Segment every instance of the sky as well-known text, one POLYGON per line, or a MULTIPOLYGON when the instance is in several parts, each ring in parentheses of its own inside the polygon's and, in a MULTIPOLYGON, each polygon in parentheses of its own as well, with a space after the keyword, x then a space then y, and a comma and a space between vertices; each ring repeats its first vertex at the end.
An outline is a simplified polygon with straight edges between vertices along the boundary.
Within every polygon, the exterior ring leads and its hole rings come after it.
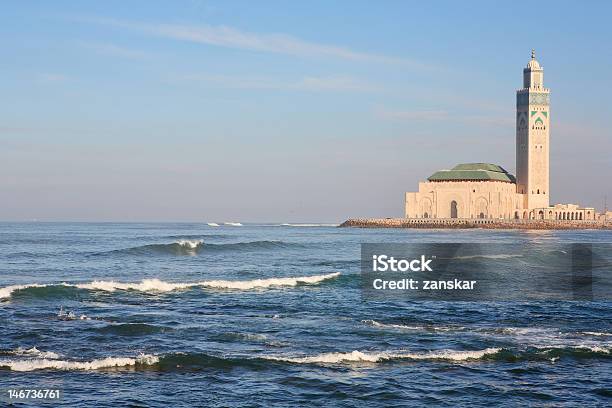
POLYGON ((551 89, 551 201, 603 208, 606 195, 612 204, 612 137, 611 133, 612 49, 611 2, 590 2, 588 7, 569 1, 457 2, 359 1, 290 1, 54 1, 2 2, 0 26, 0 221, 129 221, 340 222, 349 217, 402 217, 404 195, 434 172, 464 162, 491 162, 515 172, 515 91, 522 86, 522 72, 533 48, 544 70, 545 85, 551 89))

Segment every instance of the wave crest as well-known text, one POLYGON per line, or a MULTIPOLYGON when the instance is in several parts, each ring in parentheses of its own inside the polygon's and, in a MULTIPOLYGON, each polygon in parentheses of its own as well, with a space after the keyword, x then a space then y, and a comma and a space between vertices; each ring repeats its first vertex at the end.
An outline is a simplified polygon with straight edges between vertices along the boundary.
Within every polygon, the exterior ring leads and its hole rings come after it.
POLYGON ((373 327, 382 328, 386 328, 404 330, 414 330, 437 331, 443 332, 454 331, 461 331, 466 329, 462 326, 440 326, 426 325, 412 326, 400 324, 384 323, 379 322, 375 320, 362 320, 362 323, 373 327))
POLYGON ((394 352, 363 352, 355 350, 351 352, 339 352, 325 353, 312 356, 298 357, 282 357, 274 356, 264 357, 267 359, 302 364, 331 364, 361 362, 373 363, 394 360, 441 360, 458 361, 477 360, 489 355, 494 355, 502 349, 496 348, 488 348, 483 350, 469 351, 444 350, 424 353, 394 352))
POLYGON ((8 360, 0 361, 0 367, 5 367, 13 371, 19 371, 23 372, 46 369, 65 370, 95 370, 107 368, 116 368, 129 366, 146 365, 156 364, 159 360, 158 356, 142 354, 135 358, 121 357, 110 357, 88 361, 79 361, 63 360, 44 358, 39 358, 19 360, 8 360))
POLYGON ((266 250, 276 250, 280 248, 302 248, 304 245, 297 243, 292 243, 274 240, 265 240, 241 242, 217 243, 204 243, 204 239, 193 239, 183 238, 171 243, 164 243, 150 244, 90 254, 93 256, 118 255, 187 255, 191 256, 196 255, 204 251, 243 251, 266 250))
POLYGON ((340 271, 328 274, 299 277, 276 278, 258 279, 241 281, 221 280, 214 280, 189 283, 178 283, 168 282, 157 279, 145 279, 140 282, 132 282, 100 281, 96 280, 89 283, 68 284, 70 283, 48 284, 40 284, 36 283, 21 285, 14 285, 0 288, 0 299, 8 299, 17 291, 23 291, 32 288, 72 287, 87 290, 96 290, 109 292, 113 292, 117 290, 131 290, 143 292, 166 292, 197 287, 202 287, 220 289, 228 289, 245 290, 281 286, 296 286, 302 284, 315 284, 340 276, 340 271))
POLYGON ((310 356, 282 356, 277 355, 223 356, 195 353, 178 352, 162 355, 141 354, 136 357, 110 357, 85 361, 78 361, 63 359, 58 354, 50 352, 42 352, 35 348, 26 350, 20 349, 8 352, 0 352, 0 356, 5 355, 19 355, 19 359, 0 360, 0 368, 18 371, 29 371, 45 369, 66 370, 92 370, 122 368, 127 367, 136 370, 150 370, 169 371, 199 369, 204 368, 253 367, 260 369, 274 362, 278 363, 328 365, 370 363, 384 363, 403 360, 461 362, 486 360, 510 362, 523 361, 548 361, 554 363, 563 357, 578 358, 599 358, 610 359, 612 350, 608 347, 575 346, 577 347, 544 348, 530 347, 526 349, 487 348, 480 350, 438 350, 426 352, 392 351, 359 351, 322 353, 310 356))

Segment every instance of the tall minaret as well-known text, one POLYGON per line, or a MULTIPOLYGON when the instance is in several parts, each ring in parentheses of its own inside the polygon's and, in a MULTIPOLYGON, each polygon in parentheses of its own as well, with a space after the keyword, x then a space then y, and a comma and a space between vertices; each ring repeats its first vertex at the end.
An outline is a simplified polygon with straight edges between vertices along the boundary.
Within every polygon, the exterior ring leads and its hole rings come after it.
POLYGON ((516 144, 516 162, 517 192, 525 195, 525 207, 530 209, 548 207, 549 203, 549 126, 550 122, 549 101, 549 89, 544 88, 543 81, 543 69, 535 58, 535 51, 532 50, 531 59, 523 71, 523 88, 517 91, 516 144))

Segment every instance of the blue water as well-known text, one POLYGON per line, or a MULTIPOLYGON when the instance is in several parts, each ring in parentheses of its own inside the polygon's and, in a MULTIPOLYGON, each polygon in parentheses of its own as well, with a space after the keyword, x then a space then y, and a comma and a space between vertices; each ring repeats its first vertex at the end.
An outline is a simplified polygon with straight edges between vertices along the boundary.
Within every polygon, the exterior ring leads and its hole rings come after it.
MULTIPOLYGON (((369 301, 360 297, 360 242, 464 242, 521 243, 534 247, 546 242, 612 242, 611 231, 541 231, 341 229, 335 227, 260 225, 210 227, 204 224, 160 224, 0 223, 0 388, 62 388, 64 396, 48 406, 145 407, 192 406, 451 406, 604 406, 610 403, 612 370, 612 304, 608 302, 417 302, 399 299, 369 301)), ((496 268, 512 270, 514 259, 496 259, 496 268)))

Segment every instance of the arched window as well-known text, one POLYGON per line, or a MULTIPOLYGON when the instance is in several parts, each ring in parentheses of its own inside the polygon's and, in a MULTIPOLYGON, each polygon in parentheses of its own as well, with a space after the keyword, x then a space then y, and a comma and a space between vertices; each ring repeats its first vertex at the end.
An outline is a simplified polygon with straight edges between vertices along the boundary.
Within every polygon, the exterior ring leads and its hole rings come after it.
POLYGON ((579 220, 582 220, 583 219, 583 215, 581 212, 579 215, 579 220))
POLYGON ((566 220, 566 214, 564 211, 562 214, 562 219, 565 220, 566 220))
POLYGON ((574 220, 574 213, 573 212, 569 215, 571 216, 571 220, 574 220))
POLYGON ((451 207, 450 210, 451 218, 458 218, 457 202, 454 200, 452 200, 450 206, 451 207))
POLYGON ((538 214, 540 219, 544 219, 544 213, 541 209, 538 214))
POLYGON ((517 211, 515 211, 514 216, 515 219, 519 219, 519 212, 517 211))
POLYGON ((429 218, 429 216, 427 212, 426 211, 423 215, 423 218, 429 218))

